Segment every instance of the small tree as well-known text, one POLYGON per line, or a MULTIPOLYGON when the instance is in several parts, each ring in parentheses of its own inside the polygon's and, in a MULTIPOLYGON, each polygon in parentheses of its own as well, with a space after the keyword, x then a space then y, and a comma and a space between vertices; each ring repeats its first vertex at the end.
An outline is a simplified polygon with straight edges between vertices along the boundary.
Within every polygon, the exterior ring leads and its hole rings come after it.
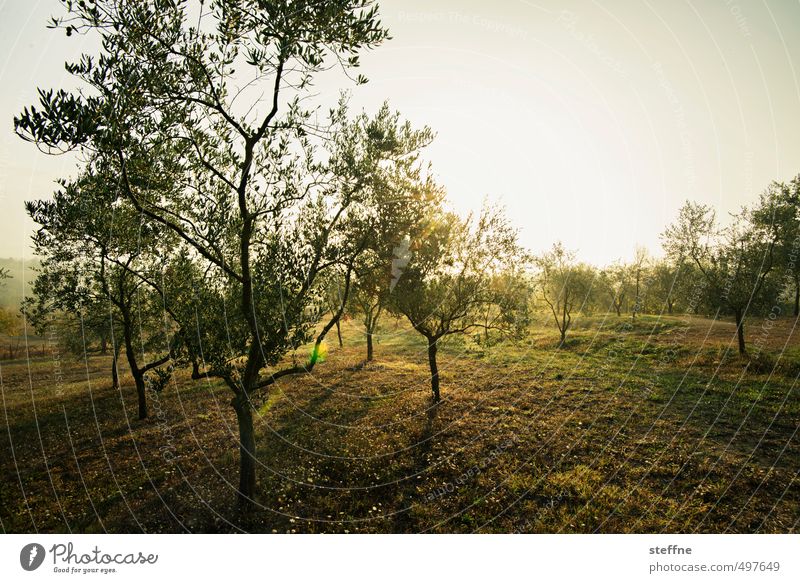
POLYGON ((78 315, 104 338, 109 337, 113 343, 112 382, 118 387, 117 358, 119 346, 124 347, 137 392, 139 420, 147 417, 145 374, 170 360, 172 350, 165 350, 171 330, 164 328, 160 293, 145 283, 148 279, 142 274, 153 270, 154 247, 158 243, 170 246, 165 234, 142 224, 139 214, 128 206, 112 204, 115 198, 113 185, 102 175, 89 171, 77 180, 63 185, 51 200, 32 201, 25 204, 31 217, 40 227, 33 237, 34 249, 43 262, 34 286, 35 299, 27 303, 27 310, 40 325, 52 314, 64 311, 78 315), (147 355, 156 351, 163 353, 149 361, 147 355), (115 333, 114 324, 119 324, 120 338, 115 333))
MULTIPOLYGON (((664 248, 669 258, 677 262, 688 260, 693 262, 706 281, 706 295, 708 302, 720 312, 731 314, 736 325, 738 350, 741 355, 746 355, 744 320, 749 310, 758 309, 769 296, 773 295, 772 282, 767 278, 774 268, 774 253, 777 237, 774 227, 753 220, 756 215, 747 209, 734 216, 732 224, 727 227, 719 227, 713 210, 702 204, 687 202, 681 209, 677 221, 668 227, 662 236, 664 248)), ((758 213, 768 212, 764 207, 758 213)))
POLYGON ((656 302, 653 307, 659 314, 666 308, 667 314, 672 315, 674 311, 675 306, 679 293, 679 268, 674 265, 671 261, 663 259, 656 262, 652 267, 652 276, 651 297, 654 297, 656 302))
POLYGON ((16 335, 21 328, 19 316, 9 309, 0 306, 0 333, 8 335, 16 335))
POLYGON ((631 274, 633 295, 634 303, 631 312, 631 319, 635 320, 636 315, 644 309, 645 302, 643 285, 646 277, 649 261, 647 250, 645 247, 637 246, 634 253, 634 258, 629 268, 631 274))
MULTIPOLYGON (((346 274, 340 270, 331 270, 324 278, 324 282, 322 285, 324 300, 327 311, 332 314, 337 312, 345 300, 344 293, 345 278, 346 274)), ((343 348, 343 340, 341 332, 341 319, 337 319, 335 323, 339 348, 343 348)), ((352 290, 349 295, 352 299, 353 292, 352 290)))
POLYGON ((501 330, 500 338, 511 335, 519 337, 527 330, 531 320, 530 308, 534 285, 525 269, 528 258, 525 262, 517 266, 510 266, 502 272, 492 275, 488 283, 493 301, 481 305, 479 309, 481 321, 482 341, 486 346, 492 343, 491 336, 491 331, 497 329, 501 330))
POLYGON ((392 195, 381 200, 380 210, 374 224, 366 251, 359 260, 356 271, 357 276, 351 296, 351 311, 361 316, 366 338, 366 361, 372 361, 374 354, 373 341, 380 319, 390 302, 390 295, 405 269, 411 254, 410 246, 412 240, 418 241, 424 238, 432 216, 441 211, 442 190, 429 178, 415 182, 405 181, 391 190, 392 195))
MULTIPOLYGON (((12 310, 4 307, 0 307, 0 334, 8 335, 8 341, 7 354, 9 359, 14 359, 19 348, 20 343, 13 338, 19 334, 22 328, 22 322, 19 314, 12 310)), ((5 280, 11 277, 6 269, 0 269, 0 287, 5 286, 5 280)))
POLYGON ((774 258, 776 271, 781 274, 783 281, 784 295, 792 302, 794 318, 800 316, 800 174, 787 184, 774 182, 760 195, 759 203, 753 210, 753 221, 763 228, 774 230, 776 239, 774 258))
POLYGON ((534 263, 538 269, 537 286, 538 297, 546 304, 560 333, 559 347, 563 347, 572 321, 573 312, 583 306, 591 292, 594 276, 592 269, 589 266, 575 262, 575 253, 564 248, 561 243, 557 241, 550 250, 536 257, 534 263))
POLYGON ((490 304, 508 312, 515 306, 510 306, 502 290, 492 284, 495 278, 522 263, 523 253, 517 242, 517 233, 498 209, 484 206, 479 215, 463 220, 453 214, 441 213, 431 218, 424 238, 410 242, 410 259, 398 278, 391 294, 391 310, 407 317, 414 329, 426 339, 433 402, 440 402, 440 381, 437 356, 440 341, 448 336, 486 327, 507 332, 518 324, 513 317, 496 317, 487 324, 484 312, 490 304))
POLYGON ((611 301, 611 306, 617 316, 620 316, 624 306, 629 289, 629 269, 623 264, 617 263, 602 270, 599 275, 598 284, 611 301))
POLYGON ((365 231, 366 241, 365 249, 357 261, 350 299, 350 311, 362 318, 366 339, 366 361, 372 361, 374 353, 374 338, 381 316, 384 312, 393 283, 393 269, 403 260, 398 256, 407 250, 408 240, 421 238, 428 216, 437 211, 443 195, 441 190, 430 177, 430 172, 419 162, 420 150, 431 143, 433 134, 429 127, 414 131, 408 122, 401 123, 399 113, 391 111, 385 103, 372 119, 363 114, 356 118, 349 128, 355 135, 349 138, 351 143, 376 151, 360 153, 361 159, 382 158, 379 181, 375 181, 372 196, 374 211, 370 216, 369 229, 365 231))
POLYGON ((373 361, 374 351, 374 337, 376 333, 379 320, 385 307, 386 299, 386 293, 389 287, 382 281, 384 273, 377 273, 365 270, 359 276, 350 297, 350 311, 361 316, 366 340, 366 362, 373 361))
MULTIPOLYGON (((5 334, 11 334, 17 327, 17 321, 18 319, 12 311, 4 307, 0 307, 0 333, 5 334)), ((6 280, 12 278, 8 270, 4 268, 0 268, 0 289, 6 285, 6 280)))

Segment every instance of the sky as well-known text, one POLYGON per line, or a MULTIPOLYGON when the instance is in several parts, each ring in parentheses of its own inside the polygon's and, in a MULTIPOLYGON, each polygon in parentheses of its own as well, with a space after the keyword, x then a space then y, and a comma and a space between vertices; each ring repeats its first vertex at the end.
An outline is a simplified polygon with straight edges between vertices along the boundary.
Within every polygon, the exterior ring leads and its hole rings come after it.
MULTIPOLYGON (((558 239, 585 261, 600 265, 631 258, 637 244, 660 253, 659 235, 687 198, 714 206, 722 217, 751 202, 773 180, 788 180, 800 172, 800 0, 588 1, 553 0, 459 1, 384 0, 378 4, 393 39, 361 57, 368 84, 352 89, 352 107, 373 112, 386 100, 415 125, 429 125, 438 136, 425 154, 456 209, 464 213, 479 207, 484 198, 502 203, 519 231, 522 244, 538 253, 558 239)), ((62 63, 94 48, 88 39, 45 28, 48 17, 61 11, 58 1, 0 1, 0 257, 29 257, 32 224, 25 214, 22 201, 50 196, 57 178, 75 174, 75 159, 70 156, 49 157, 14 135, 12 118, 36 98, 36 88, 76 87, 62 63)), ((332 106, 346 78, 324 78, 317 87, 332 106)))

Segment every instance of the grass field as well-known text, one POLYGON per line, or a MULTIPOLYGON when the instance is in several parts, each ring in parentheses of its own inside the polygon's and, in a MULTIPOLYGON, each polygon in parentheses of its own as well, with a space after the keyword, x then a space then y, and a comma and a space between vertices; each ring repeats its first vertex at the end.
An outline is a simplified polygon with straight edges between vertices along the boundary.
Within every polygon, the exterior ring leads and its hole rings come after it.
POLYGON ((799 446, 800 400, 796 384, 800 366, 800 337, 792 318, 765 327, 760 320, 747 323, 752 361, 736 356, 734 325, 693 317, 592 317, 578 319, 565 348, 556 349, 556 330, 539 323, 523 341, 480 345, 471 338, 453 340, 440 350, 443 403, 432 406, 424 341, 401 322, 385 320, 373 362, 364 365, 364 340, 354 322, 344 323, 344 349, 329 337, 327 359, 308 376, 283 379, 258 402, 259 508, 249 513, 238 512, 234 503, 238 464, 236 424, 229 390, 217 381, 193 381, 181 370, 161 394, 151 394, 151 419, 137 421, 135 394, 130 377, 123 375, 121 391, 111 389, 108 357, 58 355, 2 364, 3 431, 0 435, 2 472, 0 518, 5 532, 233 532, 798 532, 800 516, 799 446))

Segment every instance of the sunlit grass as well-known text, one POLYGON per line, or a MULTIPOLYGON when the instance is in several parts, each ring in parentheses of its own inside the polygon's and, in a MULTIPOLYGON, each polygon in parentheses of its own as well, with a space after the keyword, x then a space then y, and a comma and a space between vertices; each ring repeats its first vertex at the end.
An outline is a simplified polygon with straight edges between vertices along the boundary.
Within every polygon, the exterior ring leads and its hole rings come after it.
MULTIPOLYGON (((83 359, 62 359, 65 375, 57 393, 52 378, 53 364, 45 358, 31 362, 32 392, 26 364, 3 365, 3 388, 17 463, 13 464, 7 433, 3 438, 3 472, 21 478, 26 499, 16 481, 4 481, 2 520, 8 531, 30 530, 32 511, 39 531, 65 531, 59 503, 74 531, 100 530, 87 496, 101 508, 104 527, 116 531, 137 530, 137 520, 156 532, 182 529, 163 506, 197 530, 232 530, 219 515, 249 530, 312 532, 514 532, 619 532, 700 531, 787 532, 800 516, 800 500, 791 485, 799 452, 790 438, 800 419, 800 403, 793 391, 800 352, 795 338, 781 355, 790 323, 784 321, 764 349, 764 362, 778 363, 773 369, 752 371, 735 350, 730 323, 695 318, 642 316, 638 318, 594 315, 577 319, 566 348, 557 348, 558 332, 544 320, 520 340, 467 336, 441 345, 442 405, 431 407, 425 340, 401 320, 385 319, 375 341, 375 360, 367 364, 363 332, 355 319, 343 322, 344 346, 340 349, 334 334, 326 339, 327 354, 310 375, 284 378, 256 398, 260 511, 241 517, 232 505, 238 459, 236 426, 228 389, 219 380, 192 381, 182 369, 158 398, 163 417, 136 422, 134 389, 125 373, 121 392, 110 389, 108 357, 90 356, 87 370, 83 359), (177 463, 162 456, 168 434, 175 441, 177 463), (37 437, 40 431, 47 456, 47 469, 37 437), (48 473, 60 498, 56 502, 48 473)), ((298 349, 298 356, 310 354, 311 345, 298 349)))

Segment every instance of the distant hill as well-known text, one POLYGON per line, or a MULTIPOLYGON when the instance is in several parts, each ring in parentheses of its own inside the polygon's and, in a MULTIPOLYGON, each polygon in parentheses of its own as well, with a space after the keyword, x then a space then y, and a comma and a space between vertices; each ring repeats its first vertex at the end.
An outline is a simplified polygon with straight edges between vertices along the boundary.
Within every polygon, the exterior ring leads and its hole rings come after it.
POLYGON ((0 268, 7 269, 12 278, 5 280, 0 284, 0 307, 15 309, 18 308, 22 300, 25 295, 30 295, 32 291, 32 284, 37 274, 35 270, 39 264, 38 260, 23 260, 16 258, 0 258, 0 268))

